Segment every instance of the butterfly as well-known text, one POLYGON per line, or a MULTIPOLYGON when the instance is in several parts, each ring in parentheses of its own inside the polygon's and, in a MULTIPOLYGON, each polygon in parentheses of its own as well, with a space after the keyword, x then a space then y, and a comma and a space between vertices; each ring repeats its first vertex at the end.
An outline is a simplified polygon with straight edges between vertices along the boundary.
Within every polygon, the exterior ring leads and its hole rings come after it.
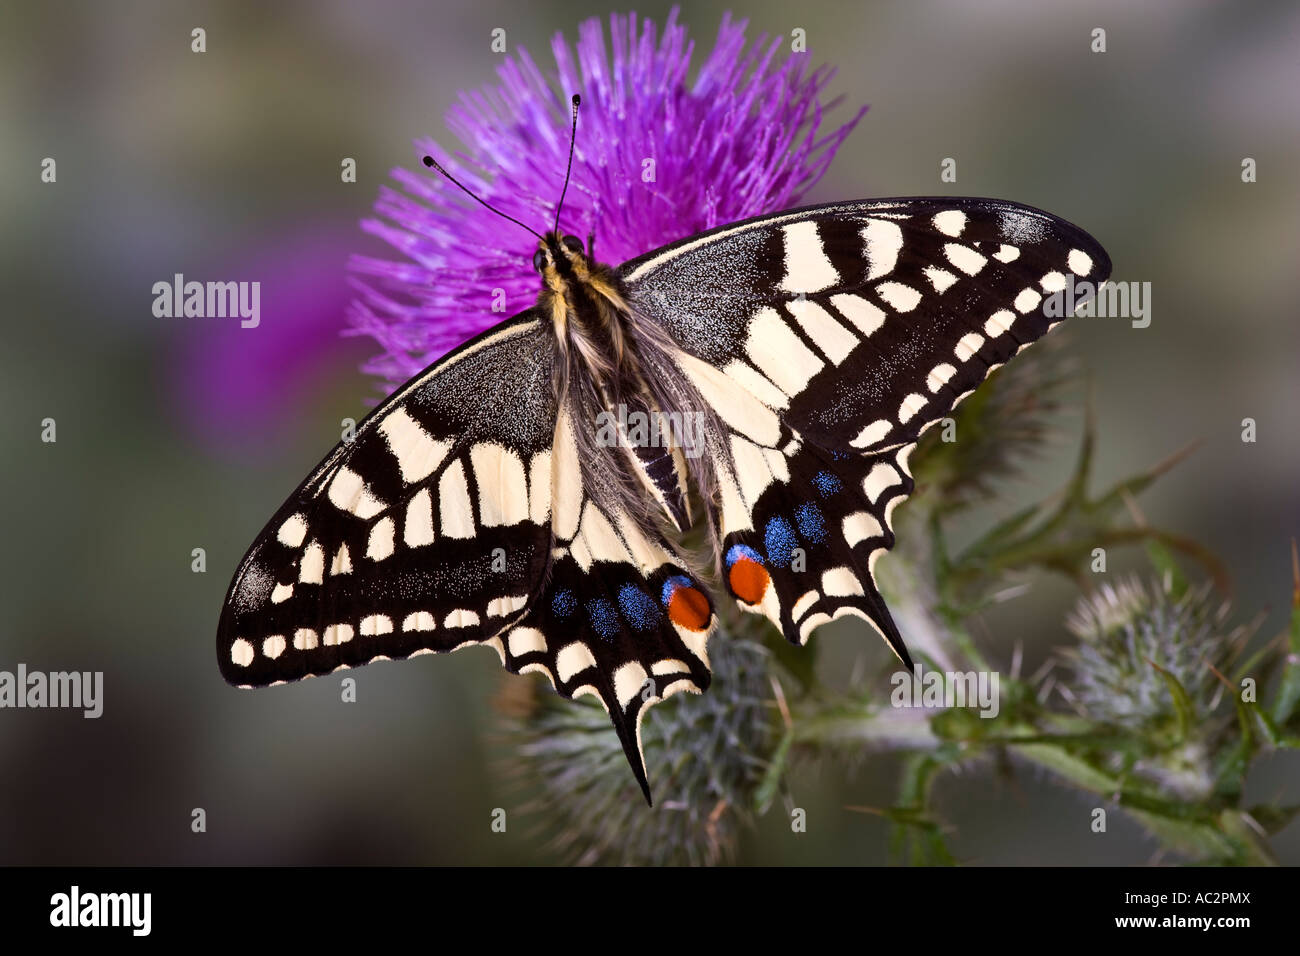
POLYGON ((553 227, 539 237, 532 261, 542 283, 536 305, 458 347, 398 389, 332 450, 273 516, 238 566, 223 606, 216 643, 221 674, 241 688, 277 684, 369 663, 478 646, 491 647, 511 673, 542 673, 565 698, 593 695, 607 711, 646 801, 652 799, 639 734, 648 707, 680 691, 705 692, 710 682, 708 646, 721 598, 769 619, 789 641, 802 646, 818 626, 848 614, 864 619, 910 669, 909 653, 874 582, 874 563, 895 544, 890 515, 914 488, 907 459, 926 428, 941 420, 993 371, 1060 321, 1043 307, 1046 297, 1084 279, 1095 287, 1110 274, 1109 257, 1093 237, 1047 212, 1000 200, 945 197, 865 200, 804 207, 710 229, 613 267, 598 262, 593 244, 559 230, 562 192, 553 227), (682 534, 703 525, 714 552, 702 558, 682 545, 682 534))

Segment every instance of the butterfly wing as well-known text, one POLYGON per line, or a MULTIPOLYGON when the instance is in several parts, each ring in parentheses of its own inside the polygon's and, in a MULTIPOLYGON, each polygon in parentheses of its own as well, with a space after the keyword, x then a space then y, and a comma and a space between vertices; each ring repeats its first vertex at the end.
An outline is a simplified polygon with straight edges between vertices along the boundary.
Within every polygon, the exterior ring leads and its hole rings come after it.
POLYGON ((553 339, 535 312, 529 312, 484 334, 436 363, 389 398, 359 426, 354 438, 337 446, 271 519, 239 566, 226 598, 216 640, 221 673, 232 685, 259 686, 303 678, 369 662, 486 644, 516 673, 542 672, 566 698, 594 694, 608 711, 637 778, 650 799, 638 731, 645 707, 680 690, 701 691, 710 683, 705 644, 715 619, 706 591, 662 537, 651 540, 623 515, 604 514, 583 486, 571 411, 558 412, 552 389, 553 339))
POLYGON ((527 311, 450 353, 385 401, 360 424, 354 437, 337 445, 267 524, 237 569, 224 605, 217 637, 220 671, 232 685, 257 686, 328 673, 339 668, 486 642, 504 654, 499 635, 541 592, 550 562, 552 483, 551 454, 557 415, 551 388, 552 349, 537 315, 527 311))
POLYGON ((706 645, 717 621, 706 589, 662 536, 645 532, 625 515, 602 511, 583 484, 574 429, 581 426, 567 407, 561 414, 554 445, 554 552, 545 594, 506 635, 507 667, 522 673, 541 671, 564 697, 595 695, 610 716, 635 776, 648 802, 651 798, 640 741, 640 722, 647 708, 679 691, 702 692, 711 682, 706 645))
POLYGON ((791 641, 801 644, 816 625, 846 613, 868 618, 906 663, 902 641, 874 584, 873 561, 894 543, 890 520, 893 508, 913 490, 906 458, 925 428, 943 417, 990 373, 1064 317, 1046 299, 1084 279, 1094 287, 1109 275, 1110 261, 1099 244, 1082 230, 1040 210, 996 200, 935 198, 868 201, 812 207, 715 229, 629 262, 619 270, 638 313, 666 330, 683 352, 678 362, 726 424, 732 460, 719 469, 720 502, 712 518, 723 544, 725 581, 742 607, 767 615, 791 641))

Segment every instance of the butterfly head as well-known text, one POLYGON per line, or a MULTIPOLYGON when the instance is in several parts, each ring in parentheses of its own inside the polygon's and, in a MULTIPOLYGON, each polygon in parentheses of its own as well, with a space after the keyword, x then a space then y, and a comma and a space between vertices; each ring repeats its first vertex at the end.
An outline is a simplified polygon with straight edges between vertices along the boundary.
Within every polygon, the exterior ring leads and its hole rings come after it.
POLYGON ((541 275, 549 281, 553 273, 564 279, 569 279, 577 273, 585 271, 588 263, 588 257, 581 240, 575 235, 561 235, 555 231, 551 231, 541 238, 533 257, 533 267, 541 275))

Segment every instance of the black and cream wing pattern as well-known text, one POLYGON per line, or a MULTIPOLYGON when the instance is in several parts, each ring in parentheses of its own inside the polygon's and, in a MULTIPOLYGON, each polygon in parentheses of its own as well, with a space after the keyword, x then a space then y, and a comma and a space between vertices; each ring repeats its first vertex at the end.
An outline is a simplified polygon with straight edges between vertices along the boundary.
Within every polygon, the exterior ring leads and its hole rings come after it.
POLYGON ((584 490, 570 408, 559 408, 553 390, 551 335, 534 309, 492 329, 435 363, 367 416, 352 439, 339 444, 270 520, 238 567, 225 601, 217 639, 221 674, 237 687, 265 686, 374 662, 486 644, 512 673, 541 672, 566 698, 592 694, 607 708, 641 785, 649 793, 637 735, 642 706, 681 690, 702 691, 710 681, 704 644, 716 618, 706 591, 662 537, 647 535, 622 515, 604 513, 584 490))
MULTIPOLYGON (((642 256, 615 270, 628 321, 668 343, 669 366, 655 366, 708 405, 707 515, 719 559, 720 595, 770 619, 790 641, 802 644, 817 626, 848 613, 866 619, 909 666, 907 650, 874 583, 874 563, 894 544, 890 515, 913 489, 907 458, 919 437, 990 374, 1053 325, 1042 302, 1073 279, 1099 283, 1110 274, 1107 254, 1087 233, 1047 213, 1003 201, 937 198, 864 201, 806 208, 721 227, 642 256)), ((620 511, 588 484, 604 470, 625 469, 629 460, 613 452, 596 463, 580 461, 581 435, 592 427, 557 389, 556 317, 540 304, 444 356, 384 402, 316 468, 269 522, 237 569, 223 608, 216 645, 222 674, 232 685, 262 686, 385 660, 486 644, 513 673, 541 673, 565 697, 593 695, 607 711, 647 800, 650 789, 639 742, 645 708, 681 690, 703 692, 709 684, 707 642, 717 623, 706 572, 671 540, 672 530, 620 511)), ((691 473, 677 452, 654 467, 691 473)))
POLYGON ((719 469, 719 498, 709 517, 721 542, 723 583, 742 608, 765 615, 794 643, 803 643, 816 626, 848 613, 865 618, 910 667, 905 646, 874 583, 874 563, 894 542, 890 515, 913 488, 907 458, 920 436, 1000 366, 1058 322, 1043 307, 1046 296, 1063 291, 1072 278, 1098 284, 1111 272, 1107 254, 1089 234, 1045 212, 1009 202, 983 199, 918 198, 823 205, 760 218, 713 230, 630 261, 620 271, 636 308, 667 331, 681 349, 679 365, 717 410, 728 431, 731 462, 719 469))
POLYGON ((399 658, 486 642, 499 648, 501 630, 520 615, 546 573, 552 529, 552 453, 557 411, 548 397, 551 371, 538 317, 527 313, 463 346, 393 395, 360 425, 354 437, 339 444, 274 515, 239 566, 229 590, 219 629, 219 662, 225 679, 237 685, 258 686, 329 673, 380 658, 399 658))

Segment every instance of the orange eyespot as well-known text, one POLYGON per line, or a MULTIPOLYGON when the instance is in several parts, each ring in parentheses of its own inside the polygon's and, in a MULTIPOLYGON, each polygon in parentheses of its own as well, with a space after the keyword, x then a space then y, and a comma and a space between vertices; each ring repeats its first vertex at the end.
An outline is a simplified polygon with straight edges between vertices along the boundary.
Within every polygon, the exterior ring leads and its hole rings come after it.
POLYGON ((706 595, 692 585, 689 579, 682 576, 674 576, 664 585, 665 602, 669 617, 672 622, 693 631, 702 631, 707 627, 712 615, 711 605, 706 595))
POLYGON ((743 555, 735 560, 728 571, 728 582, 733 593, 742 601, 755 605, 761 603, 770 581, 770 576, 761 564, 743 555))

